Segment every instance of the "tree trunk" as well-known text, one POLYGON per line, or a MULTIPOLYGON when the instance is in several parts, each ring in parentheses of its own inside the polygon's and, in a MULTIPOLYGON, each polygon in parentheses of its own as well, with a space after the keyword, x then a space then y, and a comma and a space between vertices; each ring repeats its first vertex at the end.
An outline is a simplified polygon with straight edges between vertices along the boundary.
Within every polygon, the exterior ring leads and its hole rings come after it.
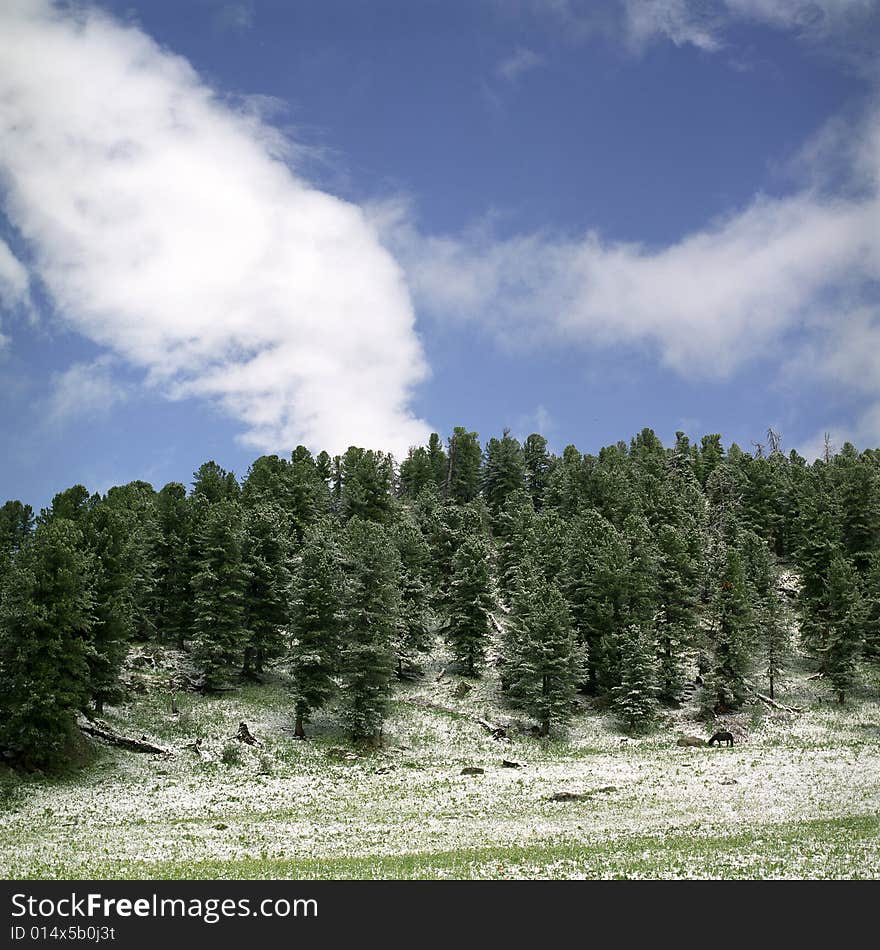
POLYGON ((302 713, 297 711, 295 720, 294 737, 298 739, 304 739, 306 738, 304 730, 304 718, 302 713))
POLYGON ((97 695, 94 699, 94 709, 95 713, 99 715, 103 714, 104 708, 103 697, 97 695))

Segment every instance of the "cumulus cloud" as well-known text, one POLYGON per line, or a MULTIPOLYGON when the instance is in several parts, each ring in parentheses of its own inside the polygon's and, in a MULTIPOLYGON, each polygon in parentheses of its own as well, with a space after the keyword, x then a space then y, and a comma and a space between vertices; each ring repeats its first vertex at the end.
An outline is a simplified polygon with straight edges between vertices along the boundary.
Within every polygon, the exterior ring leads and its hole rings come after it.
MULTIPOLYGON (((536 233, 497 240, 490 227, 476 227, 464 235, 420 235, 411 207, 398 201, 373 210, 374 218, 405 267, 417 302, 427 311, 445 319, 471 320, 492 332, 503 345, 532 346, 540 342, 587 347, 622 345, 649 347, 668 368, 690 379, 726 377, 757 360, 770 360, 778 369, 793 347, 814 346, 826 351, 822 379, 848 388, 857 374, 863 396, 880 401, 880 374, 875 355, 880 351, 880 305, 877 298, 880 264, 880 113, 874 113, 859 128, 850 128, 852 164, 844 198, 811 186, 784 197, 757 196, 747 207, 661 248, 607 241, 594 231, 574 237, 536 233)), ((861 433, 880 444, 880 429, 871 430, 872 410, 866 410, 861 433)))
POLYGON ((148 380, 174 397, 197 395, 217 401, 245 426, 244 440, 262 450, 282 450, 298 443, 338 451, 355 441, 401 453, 425 437, 429 428, 407 408, 413 388, 427 373, 404 276, 359 208, 315 189, 290 169, 289 143, 249 107, 236 107, 206 86, 187 61, 164 50, 136 27, 125 26, 90 7, 61 9, 44 0, 6 0, 0 7, 0 166, 6 216, 30 246, 33 266, 61 317, 86 336, 146 371, 148 380))

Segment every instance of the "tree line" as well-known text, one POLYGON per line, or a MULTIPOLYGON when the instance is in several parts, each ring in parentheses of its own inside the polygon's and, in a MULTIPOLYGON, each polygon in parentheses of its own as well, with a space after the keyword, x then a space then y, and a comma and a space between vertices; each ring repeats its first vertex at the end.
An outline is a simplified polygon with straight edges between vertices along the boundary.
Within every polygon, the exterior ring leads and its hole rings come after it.
POLYGON ((209 692, 261 674, 279 661, 292 673, 291 714, 299 737, 317 711, 332 701, 353 740, 379 742, 395 679, 418 669, 421 658, 442 635, 462 675, 497 674, 507 701, 533 718, 543 736, 567 722, 577 690, 609 704, 628 730, 648 727, 661 703, 676 703, 695 663, 699 673, 706 712, 735 710, 759 684, 772 698, 782 689, 793 648, 805 652, 841 703, 852 689, 860 658, 880 659, 880 450, 857 451, 852 444, 809 465, 797 452, 783 453, 775 433, 751 454, 710 434, 693 445, 683 433, 667 448, 649 428, 592 456, 570 445, 557 457, 538 433, 521 443, 507 432, 481 446, 477 433, 458 426, 445 442, 436 434, 398 463, 385 453, 354 447, 337 457, 297 447, 289 458, 259 457, 241 481, 211 460, 199 468, 190 489, 173 481, 158 491, 142 480, 91 495, 81 484, 60 492, 36 518, 29 504, 9 500, 0 512, 0 755, 14 764, 38 768, 65 760, 78 712, 98 713, 123 697, 119 674, 131 642, 152 642, 188 651, 209 692), (781 566, 792 572, 790 599, 779 588, 781 566))

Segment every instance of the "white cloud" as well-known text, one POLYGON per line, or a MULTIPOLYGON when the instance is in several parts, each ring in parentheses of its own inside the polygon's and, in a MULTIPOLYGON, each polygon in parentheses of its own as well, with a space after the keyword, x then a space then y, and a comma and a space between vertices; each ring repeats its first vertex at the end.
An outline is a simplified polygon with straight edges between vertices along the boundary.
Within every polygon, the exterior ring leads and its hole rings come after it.
POLYGON ((197 394, 217 401, 245 426, 245 440, 261 450, 282 450, 300 442, 337 451, 357 442, 402 453, 430 430, 407 409, 412 389, 427 373, 404 276, 358 207, 316 190, 290 170, 285 161, 293 155, 283 138, 249 107, 237 108, 212 93, 185 60, 164 50, 137 28, 125 27, 93 9, 62 11, 41 0, 5 0, 0 9, 0 170, 5 181, 5 213, 33 250, 33 265, 61 316, 85 335, 147 371, 149 380, 175 397, 197 394))
POLYGON ((880 6, 876 0, 713 0, 620 0, 623 6, 625 31, 630 44, 639 50, 655 39, 667 39, 679 46, 689 44, 707 51, 716 51, 725 46, 724 33, 729 25, 737 21, 754 23, 782 30, 793 31, 808 39, 828 41, 830 37, 845 35, 852 38, 878 22, 877 16, 880 6))
POLYGON ((104 356, 89 362, 75 363, 66 370, 53 376, 51 382, 51 392, 46 404, 45 418, 48 423, 55 425, 63 424, 76 417, 91 417, 105 414, 115 405, 125 400, 127 394, 113 379, 111 373, 111 358, 104 356))
POLYGON ((5 310, 12 311, 21 308, 30 313, 32 309, 32 304, 30 294, 30 280, 27 270, 14 254, 6 243, 0 238, 0 311, 5 310))
MULTIPOLYGON (((375 220, 404 264, 417 301, 426 311, 444 319, 470 320, 492 333, 502 345, 531 347, 540 342, 588 348, 604 345, 649 346, 665 366, 690 379, 725 377, 760 359, 777 368, 807 339, 829 351, 823 379, 835 385, 851 388, 856 377, 863 399, 880 401, 880 365, 872 354, 880 353, 880 307, 876 290, 880 275, 880 113, 875 113, 859 127, 846 129, 846 135, 856 143, 845 198, 826 194, 811 186, 785 197, 757 196, 748 207, 662 248, 606 241, 594 232, 572 238, 537 233, 499 240, 485 227, 457 236, 421 236, 407 204, 393 203, 373 210, 375 220)), ((880 431, 865 426, 858 431, 880 444, 880 431)), ((874 419, 868 406, 864 419, 874 419)))
POLYGON ((507 82, 514 83, 524 74, 544 64, 544 58, 529 48, 519 48, 510 56, 499 63, 496 69, 496 74, 507 82))

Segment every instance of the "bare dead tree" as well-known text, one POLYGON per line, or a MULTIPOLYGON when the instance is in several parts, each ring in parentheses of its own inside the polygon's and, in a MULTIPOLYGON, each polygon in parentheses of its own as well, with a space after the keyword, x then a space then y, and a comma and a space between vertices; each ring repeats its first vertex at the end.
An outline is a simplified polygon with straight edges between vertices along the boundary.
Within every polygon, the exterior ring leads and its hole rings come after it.
POLYGON ((755 457, 758 459, 763 459, 764 455, 764 451, 765 447, 763 443, 752 441, 751 445, 752 444, 755 448, 755 457))
POLYGON ((833 445, 831 440, 831 436, 829 432, 824 433, 823 457, 826 464, 830 463, 833 452, 833 445))
POLYGON ((767 434, 768 441, 770 446, 771 454, 776 454, 781 453, 781 447, 782 441, 781 434, 775 431, 772 427, 768 427, 767 434))

